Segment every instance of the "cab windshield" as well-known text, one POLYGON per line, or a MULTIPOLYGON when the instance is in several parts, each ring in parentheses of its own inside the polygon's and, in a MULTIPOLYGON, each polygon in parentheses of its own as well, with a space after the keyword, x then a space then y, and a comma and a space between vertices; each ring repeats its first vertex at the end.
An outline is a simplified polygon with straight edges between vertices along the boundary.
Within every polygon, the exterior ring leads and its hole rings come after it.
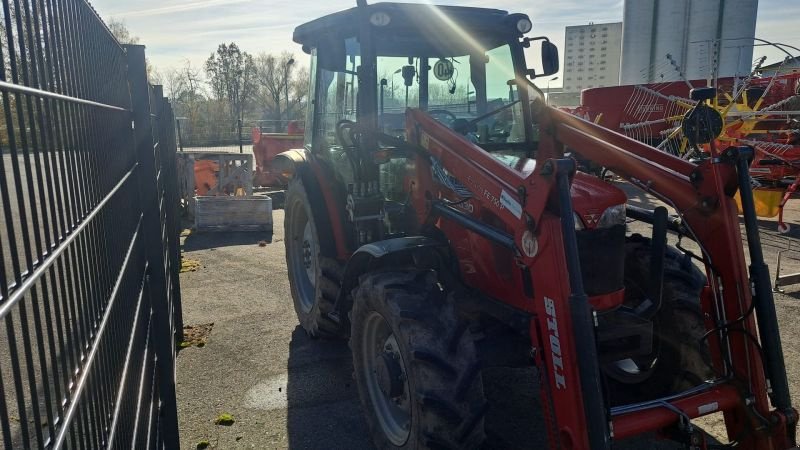
POLYGON ((433 118, 464 135, 470 140, 479 144, 520 143, 526 141, 526 128, 524 124, 522 103, 519 97, 511 49, 507 43, 487 50, 474 51, 470 54, 451 54, 432 56, 409 55, 377 57, 377 77, 379 82, 378 103, 379 126, 384 133, 400 136, 404 128, 404 112, 407 107, 420 108, 427 111, 433 118))
MULTIPOLYGON (((522 53, 517 43, 496 37, 468 44, 462 42, 437 45, 431 41, 412 38, 404 40, 393 34, 376 40, 375 103, 365 101, 369 96, 359 95, 359 91, 366 88, 365 80, 373 77, 363 77, 365 67, 359 42, 356 38, 345 38, 339 52, 331 51, 327 55, 337 54, 316 70, 313 116, 314 129, 311 138, 314 148, 320 151, 340 147, 341 126, 366 115, 374 117, 381 132, 401 139, 405 138, 405 108, 419 108, 428 112, 432 117, 488 151, 495 153, 526 155, 535 150, 536 124, 526 123, 527 103, 539 95, 538 90, 531 90, 514 68, 515 52, 522 53)), ((313 49, 312 65, 316 66, 327 53, 313 49)))

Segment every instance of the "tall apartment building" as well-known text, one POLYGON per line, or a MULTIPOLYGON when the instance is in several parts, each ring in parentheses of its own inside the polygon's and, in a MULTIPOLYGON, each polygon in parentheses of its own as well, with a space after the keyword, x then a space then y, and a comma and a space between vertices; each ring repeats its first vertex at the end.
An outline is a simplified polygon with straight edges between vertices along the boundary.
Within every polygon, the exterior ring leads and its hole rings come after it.
POLYGON ((619 79, 623 23, 615 23, 591 24, 566 27, 564 56, 563 87, 563 93, 578 93, 583 89, 619 85, 619 79))

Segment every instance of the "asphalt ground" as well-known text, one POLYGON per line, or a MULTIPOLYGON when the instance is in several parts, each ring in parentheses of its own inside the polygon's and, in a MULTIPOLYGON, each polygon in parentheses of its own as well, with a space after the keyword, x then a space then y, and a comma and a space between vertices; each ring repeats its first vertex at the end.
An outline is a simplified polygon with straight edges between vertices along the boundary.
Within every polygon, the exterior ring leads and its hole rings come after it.
MULTIPOLYGON (((199 443, 208 442, 212 448, 372 449, 372 445, 360 405, 352 374, 351 356, 346 343, 310 339, 298 325, 290 296, 284 252, 283 211, 274 212, 275 233, 214 233, 192 234, 183 241, 184 256, 201 262, 198 271, 182 274, 181 282, 185 325, 214 324, 206 345, 181 349, 178 358, 177 388, 182 449, 195 449, 199 443), (215 425, 215 420, 223 413, 231 414, 235 422, 229 426, 215 425)), ((531 369, 496 369, 484 371, 484 388, 491 405, 486 424, 489 439, 486 448, 546 448, 535 371, 531 369)), ((800 400, 800 343, 796 338, 800 329, 800 287, 788 287, 785 293, 775 295, 791 391, 795 404, 800 400)), ((800 225, 787 235, 778 235, 774 220, 761 221, 763 248, 773 275, 778 251, 791 248, 800 250, 800 225)), ((618 449, 664 449, 681 448, 671 443, 645 437, 617 444, 618 449)), ((800 254, 790 251, 784 257, 782 273, 800 271, 800 254)), ((721 436, 722 424, 712 418, 699 423, 710 435, 721 436)), ((800 206, 790 202, 786 217, 789 223, 800 224, 800 206)), ((653 207, 653 198, 631 192, 630 200, 635 204, 653 207)))

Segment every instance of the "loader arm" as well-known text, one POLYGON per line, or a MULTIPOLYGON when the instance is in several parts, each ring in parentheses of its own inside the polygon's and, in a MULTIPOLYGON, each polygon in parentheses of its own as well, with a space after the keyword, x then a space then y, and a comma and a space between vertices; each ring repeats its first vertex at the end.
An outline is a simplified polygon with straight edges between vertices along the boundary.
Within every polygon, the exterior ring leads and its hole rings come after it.
MULTIPOLYGON (((677 422, 723 410, 731 439, 743 429, 752 430, 739 440, 739 447, 750 449, 773 448, 787 449, 794 446, 797 415, 791 405, 772 298, 754 298, 752 286, 759 282, 756 276, 748 276, 736 206, 732 198, 739 184, 734 158, 720 152, 698 166, 569 114, 540 104, 532 104, 532 112, 541 129, 541 140, 537 146, 535 171, 524 173, 507 166, 487 152, 419 110, 408 109, 406 123, 409 140, 422 148, 471 191, 473 200, 496 213, 513 239, 518 266, 529 268, 535 281, 537 275, 536 257, 521 251, 527 231, 538 235, 541 227, 552 227, 553 206, 558 204, 554 166, 568 149, 606 168, 673 207, 701 248, 700 258, 705 264, 709 282, 701 298, 703 311, 707 318, 708 338, 718 380, 665 402, 655 402, 623 408, 604 408, 609 421, 602 426, 616 439, 671 426, 677 422), (735 322, 738 333, 721 332, 735 322), (760 312, 758 324, 752 312, 755 308, 760 312), (775 425, 764 429, 764 418, 775 425)), ((551 442, 563 444, 564 436, 578 448, 603 448, 603 444, 590 443, 591 415, 577 414, 585 409, 584 398, 564 395, 551 377, 548 388, 543 388, 545 410, 552 412, 560 437, 551 434, 551 442)), ((555 298, 561 329, 561 346, 566 355, 546 355, 541 361, 556 378, 561 376, 557 369, 559 358, 575 363, 586 353, 570 337, 576 334, 569 316, 568 298, 574 294, 562 279, 562 291, 544 299, 555 298)), ((530 334, 545 349, 549 312, 543 309, 538 291, 533 305, 524 308, 534 315, 530 334)), ((563 373, 566 378, 579 376, 575 369, 563 373)), ((421 201, 423 194, 412 189, 412 195, 421 201)), ((557 251, 568 259, 561 242, 557 251)), ((430 199, 425 214, 433 214, 430 199)))
POLYGON ((499 161, 489 153, 459 134, 446 127, 422 111, 415 109, 409 109, 407 115, 407 128, 410 132, 410 141, 425 149, 429 155, 439 161, 446 170, 465 185, 474 195, 473 199, 496 213, 505 222, 507 230, 513 230, 514 243, 519 247, 524 232, 535 227, 542 215, 555 182, 554 178, 541 176, 541 165, 537 164, 536 170, 527 175, 499 161), (538 195, 528 195, 534 188, 538 195))

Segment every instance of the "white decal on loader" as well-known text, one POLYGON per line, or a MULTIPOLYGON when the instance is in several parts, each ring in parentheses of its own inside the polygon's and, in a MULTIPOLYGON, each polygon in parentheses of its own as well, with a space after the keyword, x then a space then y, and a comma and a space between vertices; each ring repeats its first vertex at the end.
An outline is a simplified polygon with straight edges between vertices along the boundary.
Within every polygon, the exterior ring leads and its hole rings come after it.
POLYGON ((549 338, 553 363, 554 380, 557 388, 562 389, 566 389, 566 383, 561 349, 554 300, 544 296, 545 309, 547 316, 547 326, 549 333, 549 338))
POLYGON ((512 197, 509 193, 502 189, 500 199, 500 203, 508 210, 518 219, 520 219, 522 215, 522 207, 520 203, 512 197))

